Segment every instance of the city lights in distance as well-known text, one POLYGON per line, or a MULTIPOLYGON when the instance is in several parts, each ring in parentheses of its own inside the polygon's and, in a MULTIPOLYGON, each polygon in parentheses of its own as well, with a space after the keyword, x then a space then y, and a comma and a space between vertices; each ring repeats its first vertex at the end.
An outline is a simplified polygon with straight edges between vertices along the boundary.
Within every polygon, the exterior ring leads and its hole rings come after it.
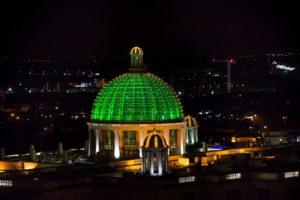
POLYGON ((12 180, 0 180, 0 187, 12 187, 13 185, 12 180))
POLYGON ((213 58, 212 61, 213 62, 229 63, 235 64, 236 63, 236 59, 232 58, 226 59, 227 60, 223 59, 217 59, 213 58))
POLYGON ((285 172, 284 174, 284 178, 288 178, 299 177, 299 171, 293 171, 291 172, 285 172))
POLYGON ((241 179, 241 173, 232 173, 234 174, 230 174, 226 175, 225 179, 228 180, 232 180, 241 179))
POLYGON ((294 71, 295 69, 295 67, 292 67, 281 64, 279 64, 275 61, 274 60, 272 64, 276 66, 275 67, 278 69, 281 69, 289 71, 294 71))
POLYGON ((228 62, 233 63, 237 62, 236 61, 234 58, 230 58, 228 61, 228 62))
POLYGON ((195 176, 190 176, 188 177, 182 177, 178 179, 178 181, 180 184, 185 183, 191 182, 195 182, 195 176))

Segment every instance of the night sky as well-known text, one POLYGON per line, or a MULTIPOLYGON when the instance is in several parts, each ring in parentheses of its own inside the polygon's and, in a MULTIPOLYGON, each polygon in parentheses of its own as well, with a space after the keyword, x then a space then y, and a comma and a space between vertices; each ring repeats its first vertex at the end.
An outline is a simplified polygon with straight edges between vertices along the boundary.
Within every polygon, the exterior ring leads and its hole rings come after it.
POLYGON ((139 45, 148 53, 152 55, 167 56, 190 55, 194 56, 219 54, 226 55, 255 54, 288 51, 300 51, 299 25, 300 13, 295 1, 284 1, 277 3, 270 1, 257 0, 247 1, 210 1, 190 0, 178 1, 157 0, 145 1, 127 1, 123 0, 93 1, 84 0, 80 1, 66 1, 26 0, 19 1, 11 0, 6 2, 1 1, 0 10, 0 22, 1 26, 0 41, 0 55, 17 56, 56 56, 99 55, 127 55, 128 49, 134 45, 139 45))

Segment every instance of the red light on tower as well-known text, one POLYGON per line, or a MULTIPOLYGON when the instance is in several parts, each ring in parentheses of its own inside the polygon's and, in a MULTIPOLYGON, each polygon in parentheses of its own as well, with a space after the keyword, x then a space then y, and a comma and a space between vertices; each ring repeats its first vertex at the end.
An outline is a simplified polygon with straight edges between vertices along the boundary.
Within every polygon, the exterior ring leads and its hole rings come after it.
POLYGON ((236 63, 236 60, 233 58, 229 58, 227 59, 212 59, 212 62, 225 63, 227 63, 227 93, 230 93, 231 91, 231 86, 232 88, 231 81, 231 65, 236 63))
POLYGON ((237 62, 236 61, 234 58, 230 58, 229 60, 228 58, 228 62, 233 63, 237 62))

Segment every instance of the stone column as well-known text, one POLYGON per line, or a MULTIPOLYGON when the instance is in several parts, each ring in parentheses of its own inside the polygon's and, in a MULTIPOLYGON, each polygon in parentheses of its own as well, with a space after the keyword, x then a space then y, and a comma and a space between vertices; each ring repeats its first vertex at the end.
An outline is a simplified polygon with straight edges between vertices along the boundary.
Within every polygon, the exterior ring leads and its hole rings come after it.
POLYGON ((185 148, 186 144, 185 140, 186 142, 186 130, 185 128, 181 128, 180 131, 179 136, 180 134, 180 153, 181 155, 185 153, 185 148))
POLYGON ((144 130, 139 130, 138 135, 139 133, 139 155, 141 159, 142 157, 142 149, 141 148, 143 144, 145 137, 144 130))
POLYGON ((150 172, 151 166, 151 156, 149 152, 146 152, 146 156, 147 160, 145 172, 151 173, 150 172))
MULTIPOLYGON (((195 127, 194 127, 189 130, 191 130, 190 132, 191 136, 190 134, 191 141, 191 144, 195 144, 195 127)), ((188 137, 187 135, 186 137, 188 137)))
POLYGON ((141 170, 142 168, 142 174, 146 173, 145 172, 145 163, 146 165, 145 160, 146 158, 145 153, 146 152, 142 151, 142 165, 141 170))
POLYGON ((159 177, 160 176, 163 174, 163 170, 162 167, 163 169, 162 162, 162 152, 160 151, 158 151, 156 155, 157 157, 158 172, 159 177))
POLYGON ((97 154, 98 153, 100 149, 99 148, 99 130, 98 127, 95 131, 95 139, 96 137, 95 142, 95 153, 97 154))
POLYGON ((186 135, 187 135, 186 139, 186 143, 189 144, 190 143, 189 138, 190 138, 189 135, 190 134, 189 131, 190 133, 189 128, 187 128, 186 131, 186 135))
POLYGON ((114 157, 117 159, 121 158, 120 157, 120 153, 119 138, 119 132, 118 130, 114 130, 114 157))
POLYGON ((181 154, 181 150, 183 142, 182 140, 183 138, 181 133, 181 129, 176 129, 177 138, 176 145, 176 153, 174 154, 181 154))
POLYGON ((150 156, 150 174, 151 176, 154 175, 154 160, 153 153, 151 153, 150 156))
POLYGON ((123 130, 118 130, 119 144, 119 148, 121 158, 123 155, 124 157, 124 141, 123 134, 123 130))
POLYGON ((198 140, 198 126, 196 126, 195 129, 195 143, 196 143, 200 142, 198 140))
POLYGON ((163 131, 163 136, 165 139, 168 146, 170 146, 170 133, 169 129, 167 129, 163 131))

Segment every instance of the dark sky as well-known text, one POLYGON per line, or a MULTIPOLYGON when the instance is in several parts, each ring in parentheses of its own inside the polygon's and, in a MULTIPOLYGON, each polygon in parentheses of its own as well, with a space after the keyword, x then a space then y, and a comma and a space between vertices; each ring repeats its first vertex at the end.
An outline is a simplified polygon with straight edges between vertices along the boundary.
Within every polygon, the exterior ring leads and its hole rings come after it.
POLYGON ((218 54, 231 55, 253 53, 263 53, 277 51, 300 51, 300 39, 299 22, 300 16, 297 4, 287 0, 278 3, 263 0, 241 1, 213 1, 190 0, 176 1, 159 0, 143 1, 127 1, 123 0, 93 1, 84 0, 80 1, 74 1, 19 0, 21 1, 11 0, 6 2, 1 1, 0 14, 1 31, 0 36, 0 55, 25 56, 49 55, 55 56, 100 55, 127 55, 129 47, 138 44, 148 53, 152 55, 193 55, 191 56, 218 54))

